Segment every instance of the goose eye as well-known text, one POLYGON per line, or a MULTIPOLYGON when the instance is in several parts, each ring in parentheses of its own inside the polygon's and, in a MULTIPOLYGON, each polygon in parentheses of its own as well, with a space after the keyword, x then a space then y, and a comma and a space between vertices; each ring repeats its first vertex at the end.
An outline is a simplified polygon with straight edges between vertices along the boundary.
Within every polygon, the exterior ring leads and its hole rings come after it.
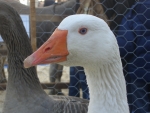
POLYGON ((79 31, 79 33, 83 35, 87 33, 87 28, 80 28, 79 31))

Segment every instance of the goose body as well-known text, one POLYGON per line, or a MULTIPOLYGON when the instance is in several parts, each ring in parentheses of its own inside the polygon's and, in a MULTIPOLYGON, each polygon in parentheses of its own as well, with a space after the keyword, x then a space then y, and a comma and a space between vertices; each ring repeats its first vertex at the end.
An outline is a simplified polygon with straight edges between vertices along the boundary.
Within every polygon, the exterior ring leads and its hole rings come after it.
POLYGON ((124 76, 123 77, 122 65, 120 57, 118 45, 116 39, 114 35, 108 26, 103 20, 91 15, 80 14, 78 15, 72 15, 67 17, 63 20, 50 38, 35 52, 31 55, 25 59, 24 63, 25 67, 30 67, 38 64, 45 63, 58 63, 67 66, 80 66, 84 67, 87 78, 87 82, 89 87, 90 97, 90 101, 88 109, 88 113, 129 113, 128 102, 127 104, 126 86, 124 76))
POLYGON ((8 77, 8 81, 6 91, 6 95, 3 109, 2 113, 87 113, 88 100, 81 99, 79 98, 60 96, 61 97, 53 96, 48 96, 44 91, 41 86, 36 72, 35 67, 30 67, 32 68, 25 69, 23 65, 23 61, 26 57, 32 53, 32 49, 30 44, 29 39, 22 22, 20 17, 16 11, 11 7, 4 2, 0 2, 0 33, 3 39, 6 44, 8 51, 8 72, 9 76, 8 77))

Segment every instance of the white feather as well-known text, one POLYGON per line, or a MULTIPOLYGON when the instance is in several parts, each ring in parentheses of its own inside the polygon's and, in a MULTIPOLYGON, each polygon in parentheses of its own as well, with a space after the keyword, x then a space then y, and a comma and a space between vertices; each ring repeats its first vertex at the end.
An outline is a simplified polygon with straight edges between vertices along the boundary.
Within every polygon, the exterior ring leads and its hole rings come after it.
POLYGON ((58 27, 58 29, 64 30, 68 30, 67 42, 67 46, 69 53, 68 58, 67 56, 67 61, 62 62, 61 64, 69 66, 84 66, 87 77, 87 82, 89 87, 90 95, 90 101, 88 113, 129 113, 129 110, 127 101, 126 88, 124 76, 123 74, 121 61, 118 47, 116 39, 114 35, 108 26, 103 20, 91 15, 81 14, 77 15, 73 15, 68 17, 64 19, 58 27), (83 27, 88 29, 87 33, 84 35, 82 35, 78 32, 80 28, 84 28, 83 27))

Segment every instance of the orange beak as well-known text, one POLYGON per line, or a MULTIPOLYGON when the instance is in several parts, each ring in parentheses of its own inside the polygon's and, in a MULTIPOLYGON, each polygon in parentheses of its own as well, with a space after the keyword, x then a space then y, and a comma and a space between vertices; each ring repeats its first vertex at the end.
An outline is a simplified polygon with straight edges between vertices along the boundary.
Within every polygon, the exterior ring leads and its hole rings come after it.
POLYGON ((37 50, 32 54, 25 59, 24 62, 24 67, 27 68, 40 64, 56 63, 64 61, 68 60, 67 59, 67 55, 69 54, 67 48, 67 37, 68 31, 66 30, 62 30, 56 29, 54 32, 46 42, 37 50))

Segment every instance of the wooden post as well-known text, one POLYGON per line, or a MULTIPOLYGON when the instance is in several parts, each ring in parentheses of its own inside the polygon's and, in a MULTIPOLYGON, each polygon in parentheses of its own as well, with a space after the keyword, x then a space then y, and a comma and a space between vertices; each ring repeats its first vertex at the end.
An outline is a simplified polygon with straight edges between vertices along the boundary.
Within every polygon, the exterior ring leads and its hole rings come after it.
POLYGON ((36 15, 35 4, 35 0, 30 0, 30 31, 31 43, 33 51, 35 51, 37 49, 36 42, 36 15))

